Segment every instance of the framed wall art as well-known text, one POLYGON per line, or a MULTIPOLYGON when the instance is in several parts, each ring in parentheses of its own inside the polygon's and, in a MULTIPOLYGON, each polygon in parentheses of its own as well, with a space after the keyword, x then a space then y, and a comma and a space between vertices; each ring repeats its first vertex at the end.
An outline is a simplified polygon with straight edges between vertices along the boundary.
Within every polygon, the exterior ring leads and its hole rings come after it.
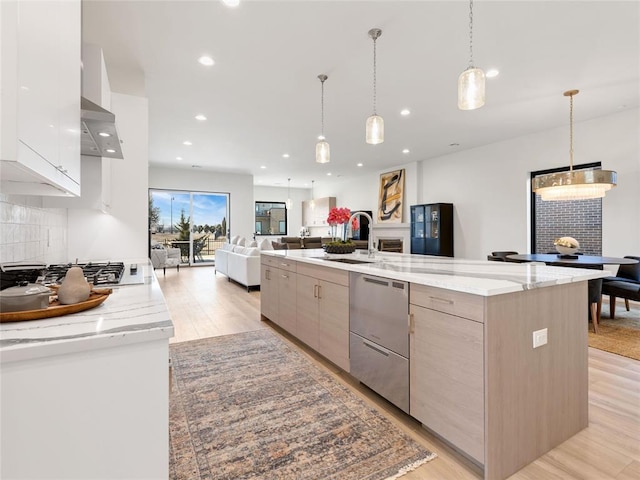
POLYGON ((402 169, 391 172, 380 174, 379 197, 378 204, 377 221, 380 223, 401 223, 403 216, 403 208, 404 178, 405 170, 402 169))

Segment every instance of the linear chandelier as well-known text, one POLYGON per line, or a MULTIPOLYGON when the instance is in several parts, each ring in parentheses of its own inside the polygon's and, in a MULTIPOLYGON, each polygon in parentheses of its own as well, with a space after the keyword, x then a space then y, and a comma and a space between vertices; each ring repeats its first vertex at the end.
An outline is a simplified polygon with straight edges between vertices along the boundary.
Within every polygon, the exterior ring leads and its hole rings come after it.
POLYGON ((607 170, 587 170, 573 171, 573 96, 578 94, 580 90, 569 90, 562 94, 570 97, 570 167, 568 172, 560 172, 534 177, 532 186, 533 191, 540 195, 544 201, 563 200, 577 200, 601 198, 605 196, 606 191, 617 185, 617 172, 607 170))

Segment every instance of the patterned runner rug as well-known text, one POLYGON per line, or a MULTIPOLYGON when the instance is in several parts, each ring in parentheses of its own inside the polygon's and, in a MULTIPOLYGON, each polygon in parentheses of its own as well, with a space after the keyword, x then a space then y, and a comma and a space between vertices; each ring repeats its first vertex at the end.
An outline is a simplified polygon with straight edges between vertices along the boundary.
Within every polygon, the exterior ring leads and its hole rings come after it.
POLYGON ((437 456, 413 440, 356 395, 268 330, 256 331, 173 344, 169 347, 173 369, 173 388, 170 398, 170 479, 310 479, 371 480, 397 478, 437 456))
POLYGON ((593 326, 589 323, 589 346, 598 349, 635 359, 640 361, 640 305, 636 302, 631 302, 630 311, 626 311, 623 305, 617 305, 614 319, 609 319, 609 305, 603 302, 601 317, 599 324, 599 333, 596 335, 593 331, 593 326))

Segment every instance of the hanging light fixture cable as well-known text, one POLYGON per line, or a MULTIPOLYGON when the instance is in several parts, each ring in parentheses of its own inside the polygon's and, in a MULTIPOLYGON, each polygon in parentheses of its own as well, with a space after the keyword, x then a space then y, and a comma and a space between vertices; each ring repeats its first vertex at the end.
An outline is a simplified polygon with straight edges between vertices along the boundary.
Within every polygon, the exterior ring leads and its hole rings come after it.
POLYGON ((288 178, 288 197, 286 203, 287 209, 291 209, 293 204, 290 193, 290 178, 288 178))
POLYGON ((481 69, 474 66, 473 57, 473 0, 470 0, 469 7, 469 62, 468 67, 465 71, 461 73, 458 79, 458 108, 462 110, 472 110, 482 107, 485 103, 485 74, 481 69))
POLYGON ((311 209, 315 209, 314 189, 314 180, 312 180, 311 183, 311 198, 310 205, 311 209))
POLYGON ((384 142, 384 122, 382 117, 377 115, 377 39, 382 35, 382 30, 377 28, 372 28, 368 33, 373 40, 373 115, 367 118, 366 127, 366 143, 371 144, 378 144, 384 142))
POLYGON ((326 140, 324 134, 324 83, 328 78, 326 74, 321 74, 317 76, 321 83, 321 134, 318 138, 320 141, 316 145, 316 163, 330 163, 330 146, 326 140))
POLYGON ((534 177, 532 185, 533 191, 540 195, 543 200, 577 200, 601 198, 605 196, 606 191, 617 185, 617 175, 616 171, 600 170, 573 170, 574 159, 573 132, 573 96, 578 94, 580 90, 569 90, 562 94, 570 97, 570 111, 569 115, 570 127, 570 163, 568 172, 560 172, 534 177))

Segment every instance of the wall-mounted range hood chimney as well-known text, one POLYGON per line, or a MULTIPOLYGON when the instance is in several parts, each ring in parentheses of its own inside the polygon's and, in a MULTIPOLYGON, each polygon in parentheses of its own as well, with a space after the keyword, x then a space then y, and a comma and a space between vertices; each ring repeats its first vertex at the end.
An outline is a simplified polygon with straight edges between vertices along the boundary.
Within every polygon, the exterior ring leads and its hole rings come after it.
POLYGON ((81 119, 82 125, 81 148, 81 154, 91 156, 114 158, 122 159, 123 157, 120 141, 117 133, 114 114, 85 98, 81 96, 81 119))

